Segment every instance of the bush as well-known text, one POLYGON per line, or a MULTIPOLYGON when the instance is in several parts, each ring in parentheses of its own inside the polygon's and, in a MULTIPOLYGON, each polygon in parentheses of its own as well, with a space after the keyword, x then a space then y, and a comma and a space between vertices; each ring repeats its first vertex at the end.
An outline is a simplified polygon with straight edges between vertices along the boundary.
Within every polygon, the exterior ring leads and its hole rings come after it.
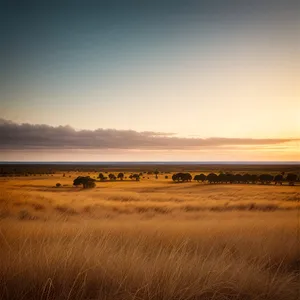
POLYGON ((56 186, 57 188, 62 186, 61 185, 60 183, 56 183, 56 186))

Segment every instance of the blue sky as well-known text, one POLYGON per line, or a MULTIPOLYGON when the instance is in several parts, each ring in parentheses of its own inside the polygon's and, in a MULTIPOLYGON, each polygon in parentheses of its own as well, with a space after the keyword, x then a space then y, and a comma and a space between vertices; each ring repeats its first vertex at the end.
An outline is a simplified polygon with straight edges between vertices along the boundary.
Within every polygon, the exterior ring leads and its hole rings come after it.
MULTIPOLYGON (((293 139, 291 141, 267 146, 262 150, 240 149, 241 145, 236 145, 239 159, 244 160, 252 159, 293 160, 300 158, 297 141, 300 130, 300 93, 299 52, 300 14, 299 1, 222 1, 218 0, 210 1, 132 1, 13 1, 1 2, 2 44, 0 58, 1 67, 0 82, 1 118, 17 123, 44 124, 51 126, 69 125, 78 130, 84 129, 92 131, 101 128, 172 133, 179 138, 293 139)), ((232 153, 217 146, 209 151, 200 147, 190 154, 183 141, 180 148, 169 159, 225 160, 232 158, 232 153)), ((25 157, 36 157, 36 145, 31 148, 14 150, 17 154, 8 153, 7 149, 1 150, 7 159, 13 160, 25 157)), ((113 160, 120 158, 131 160, 137 156, 119 145, 113 160)), ((44 149, 43 159, 58 160, 62 155, 59 148, 54 151, 51 146, 51 150, 44 149)), ((146 149, 139 149, 143 161, 151 158, 146 149)), ((81 151, 81 161, 91 154, 84 154, 85 145, 72 150, 81 151)), ((156 160, 166 154, 157 152, 156 160)), ((111 155, 112 151, 108 149, 106 155, 111 155)))

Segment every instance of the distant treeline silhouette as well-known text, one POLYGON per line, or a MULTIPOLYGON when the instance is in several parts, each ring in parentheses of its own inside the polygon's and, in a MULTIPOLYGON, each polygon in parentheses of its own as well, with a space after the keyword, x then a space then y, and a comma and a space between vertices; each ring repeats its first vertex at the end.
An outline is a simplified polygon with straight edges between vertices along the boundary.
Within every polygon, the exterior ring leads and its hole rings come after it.
MULTIPOLYGON (((270 174, 259 174, 261 175, 253 174, 248 174, 248 173, 241 175, 242 174, 221 173, 218 175, 214 173, 211 173, 206 176, 205 174, 194 175, 194 181, 202 182, 206 181, 210 183, 227 183, 231 184, 235 183, 254 184, 258 183, 265 184, 270 184, 274 182, 276 186, 277 184, 282 185, 283 182, 287 182, 291 185, 294 185, 298 178, 297 174, 289 173, 285 178, 284 173, 274 176, 270 174)), ((176 174, 174 174, 172 178, 174 177, 176 181, 176 174)), ((178 173, 179 175, 183 173, 178 173)))

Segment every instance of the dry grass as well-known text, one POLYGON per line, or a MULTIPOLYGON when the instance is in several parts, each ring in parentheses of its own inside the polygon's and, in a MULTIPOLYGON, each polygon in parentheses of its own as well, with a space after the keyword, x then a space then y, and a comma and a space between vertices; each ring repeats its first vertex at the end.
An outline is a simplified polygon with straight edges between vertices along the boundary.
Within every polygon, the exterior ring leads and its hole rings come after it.
POLYGON ((21 178, 2 181, 0 200, 0 299, 172 299, 299 299, 300 262, 299 241, 299 187, 252 186, 244 185, 204 185, 196 183, 172 184, 165 179, 130 182, 97 183, 97 189, 85 191, 72 187, 69 178, 61 178, 56 174, 53 178, 21 178), (59 179, 62 184, 70 184, 57 189, 51 188, 59 179))

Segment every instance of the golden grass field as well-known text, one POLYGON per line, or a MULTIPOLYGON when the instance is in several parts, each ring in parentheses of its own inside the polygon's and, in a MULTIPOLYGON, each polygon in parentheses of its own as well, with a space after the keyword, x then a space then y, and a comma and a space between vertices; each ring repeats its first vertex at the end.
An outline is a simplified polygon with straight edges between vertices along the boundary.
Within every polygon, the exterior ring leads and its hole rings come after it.
MULTIPOLYGON (((206 184, 194 182, 175 183, 161 175, 156 180, 154 175, 148 175, 140 181, 97 182, 96 189, 84 190, 72 186, 75 176, 88 174, 68 173, 65 178, 61 172, 52 176, 41 176, 0 178, 0 299, 164 299, 168 300, 205 299, 300 299, 300 259, 299 230, 300 186, 272 186, 245 184, 206 184), (63 185, 59 188, 54 187, 57 182, 63 185)), ((89 173, 93 177, 99 173, 89 173)))

